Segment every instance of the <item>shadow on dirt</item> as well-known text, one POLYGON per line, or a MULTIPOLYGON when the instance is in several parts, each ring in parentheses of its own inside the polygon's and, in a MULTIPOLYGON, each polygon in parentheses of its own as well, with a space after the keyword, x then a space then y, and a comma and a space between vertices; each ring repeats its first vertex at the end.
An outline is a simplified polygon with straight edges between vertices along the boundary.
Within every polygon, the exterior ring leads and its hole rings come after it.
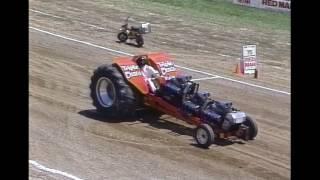
POLYGON ((139 120, 144 123, 148 123, 151 126, 155 128, 162 129, 171 130, 169 131, 173 132, 173 135, 177 136, 181 135, 185 135, 193 137, 193 128, 187 127, 183 125, 179 124, 166 120, 166 119, 170 117, 159 117, 160 115, 159 116, 154 114, 150 112, 142 112, 138 114, 138 116, 139 120))
MULTIPOLYGON (((165 129, 170 131, 173 132, 168 134, 172 134, 175 136, 185 135, 193 138, 194 133, 194 129, 183 125, 171 122, 167 120, 166 121, 166 117, 160 117, 160 115, 147 111, 139 111, 136 116, 137 117, 129 118, 121 118, 107 117, 93 109, 89 109, 91 110, 82 110, 77 113, 81 115, 91 119, 103 122, 110 123, 132 122, 133 123, 128 125, 130 125, 137 124, 134 122, 138 121, 149 124, 151 127, 159 129, 165 129)), ((241 141, 235 140, 230 140, 220 139, 216 138, 214 145, 215 144, 219 146, 226 146, 231 145, 236 143, 239 144, 245 144, 241 141)), ((200 148, 201 148, 198 144, 194 143, 189 144, 191 145, 200 148)))
MULTIPOLYGON (((235 144, 246 144, 240 140, 232 140, 222 139, 216 138, 218 139, 215 139, 214 145, 221 146, 227 146, 235 144)), ((210 147, 206 148, 204 148, 200 146, 195 142, 194 143, 190 143, 190 145, 191 145, 198 148, 206 149, 210 149, 210 147)))
POLYGON ((142 48, 136 44, 128 42, 127 42, 124 44, 131 46, 139 48, 142 48))
POLYGON ((138 112, 136 116, 132 118, 116 118, 112 117, 112 118, 106 116, 100 113, 93 109, 89 110, 83 110, 77 113, 91 119, 104 122, 111 123, 132 122, 139 121, 142 123, 146 123, 150 125, 152 127, 159 129, 164 129, 172 131, 176 136, 183 135, 193 136, 193 129, 182 125, 178 124, 165 120, 165 118, 159 118, 160 114, 159 116, 149 112, 142 111, 138 112))
POLYGON ((234 144, 245 144, 243 141, 239 140, 230 140, 220 139, 216 139, 215 142, 216 145, 221 146, 226 146, 234 144))
POLYGON ((116 118, 112 117, 112 118, 107 117, 103 114, 99 113, 95 110, 93 109, 89 109, 91 110, 82 110, 77 113, 88 118, 103 122, 112 123, 129 122, 133 122, 137 120, 136 118, 116 118))
POLYGON ((122 42, 118 40, 114 42, 121 44, 119 43, 123 43, 129 46, 132 46, 137 48, 141 48, 141 47, 134 43, 128 42, 122 42))

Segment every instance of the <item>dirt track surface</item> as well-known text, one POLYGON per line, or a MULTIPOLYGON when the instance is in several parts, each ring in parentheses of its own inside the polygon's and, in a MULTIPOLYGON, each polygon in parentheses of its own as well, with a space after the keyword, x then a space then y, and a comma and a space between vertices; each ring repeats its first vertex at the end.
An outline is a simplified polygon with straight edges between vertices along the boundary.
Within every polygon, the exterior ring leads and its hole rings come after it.
MULTIPOLYGON (((213 145, 207 150, 196 147, 192 135, 192 126, 168 116, 162 116, 160 120, 155 120, 148 117, 119 121, 98 116, 94 111, 89 94, 90 77, 97 66, 110 63, 114 57, 121 55, 94 47, 49 35, 29 28, 29 75, 30 82, 29 95, 30 99, 29 110, 30 158, 48 167, 70 173, 82 179, 233 179, 290 179, 290 96, 229 81, 218 79, 200 81, 200 88, 211 93, 214 98, 220 100, 232 100, 235 105, 255 118, 259 126, 259 133, 256 140, 244 144, 240 143, 213 145)), ((31 1, 29 14, 30 26, 61 35, 133 54, 148 52, 164 51, 174 55, 176 64, 285 91, 290 92, 290 56, 289 35, 282 31, 272 33, 257 31, 253 29, 246 29, 247 33, 227 27, 211 24, 207 27, 199 26, 193 21, 183 17, 170 17, 159 12, 141 8, 139 12, 133 15, 137 20, 143 20, 143 14, 149 13, 148 20, 153 26, 154 32, 145 37, 145 48, 138 48, 116 42, 116 33, 128 11, 134 12, 124 5, 124 1, 106 1, 103 7, 100 1, 31 1), (241 42, 247 39, 258 42, 261 72, 258 79, 237 77, 231 74, 240 52, 241 42), (48 13, 49 15, 41 14, 37 11, 48 13)), ((68 178, 39 170, 30 165, 30 179, 68 179, 68 178)), ((186 71, 196 78, 207 76, 186 71)))

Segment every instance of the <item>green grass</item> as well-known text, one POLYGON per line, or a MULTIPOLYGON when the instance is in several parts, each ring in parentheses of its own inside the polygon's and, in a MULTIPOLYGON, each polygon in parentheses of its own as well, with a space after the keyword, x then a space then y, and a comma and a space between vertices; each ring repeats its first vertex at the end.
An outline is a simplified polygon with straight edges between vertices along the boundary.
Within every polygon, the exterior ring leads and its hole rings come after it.
POLYGON ((241 26, 251 26, 261 28, 273 29, 280 30, 290 30, 290 14, 288 13, 275 12, 269 11, 237 5, 233 4, 231 1, 225 0, 138 0, 142 4, 151 8, 157 6, 158 9, 162 7, 164 11, 168 11, 173 8, 175 13, 181 13, 192 14, 193 18, 201 18, 204 20, 214 21, 220 23, 228 25, 241 26))

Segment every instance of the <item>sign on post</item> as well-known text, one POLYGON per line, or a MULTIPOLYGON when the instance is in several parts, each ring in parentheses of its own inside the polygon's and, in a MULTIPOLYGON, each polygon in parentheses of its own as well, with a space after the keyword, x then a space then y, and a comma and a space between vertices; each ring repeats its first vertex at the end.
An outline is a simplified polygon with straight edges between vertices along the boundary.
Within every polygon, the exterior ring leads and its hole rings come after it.
POLYGON ((280 11, 286 12, 290 12, 291 10, 291 0, 233 0, 233 3, 241 5, 247 6, 264 9, 280 11))
POLYGON ((256 45, 245 45, 244 47, 243 45, 242 51, 241 68, 244 74, 254 74, 256 69, 257 69, 256 52, 256 45))

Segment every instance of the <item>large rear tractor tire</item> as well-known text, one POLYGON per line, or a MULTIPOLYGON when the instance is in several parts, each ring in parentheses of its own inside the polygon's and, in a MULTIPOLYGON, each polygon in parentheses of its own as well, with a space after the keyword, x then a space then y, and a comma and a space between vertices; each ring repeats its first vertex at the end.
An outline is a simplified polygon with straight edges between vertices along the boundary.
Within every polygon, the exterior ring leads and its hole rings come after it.
POLYGON ((214 132, 210 125, 206 124, 202 124, 197 127, 195 132, 194 137, 199 146, 203 148, 207 148, 214 142, 215 136, 214 132))
POLYGON ((93 105, 96 107, 97 111, 111 117, 131 117, 134 115, 138 105, 139 104, 138 99, 138 95, 134 93, 134 91, 129 85, 119 70, 115 65, 102 65, 97 68, 91 78, 91 82, 90 87, 91 92, 90 95, 93 101, 93 105))
POLYGON ((258 131, 258 127, 256 123, 251 117, 247 116, 246 118, 246 122, 245 120, 244 125, 248 126, 249 130, 249 140, 254 140, 257 135, 258 131))

